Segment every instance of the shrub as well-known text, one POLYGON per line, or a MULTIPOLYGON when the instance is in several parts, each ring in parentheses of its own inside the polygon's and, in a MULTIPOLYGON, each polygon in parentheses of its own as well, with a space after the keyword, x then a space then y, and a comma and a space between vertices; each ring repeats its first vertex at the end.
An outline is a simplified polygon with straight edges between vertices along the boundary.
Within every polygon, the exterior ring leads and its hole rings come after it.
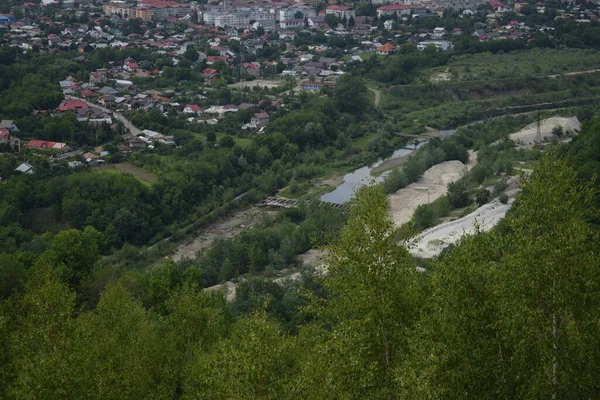
POLYGON ((507 194, 505 193, 501 193, 499 197, 499 201, 503 204, 507 204, 507 203, 509 199, 507 194))
POLYGON ((485 204, 489 201, 490 197, 490 193, 488 190, 484 189, 480 189, 479 191, 478 189, 475 195, 476 202, 477 202, 479 206, 481 206, 485 204))

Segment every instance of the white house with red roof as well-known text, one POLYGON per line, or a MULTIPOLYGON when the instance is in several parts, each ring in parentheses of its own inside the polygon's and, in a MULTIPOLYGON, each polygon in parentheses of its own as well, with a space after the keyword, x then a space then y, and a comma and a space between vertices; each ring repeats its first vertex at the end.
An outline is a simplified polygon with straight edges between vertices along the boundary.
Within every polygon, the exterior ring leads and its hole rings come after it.
POLYGON ((331 5, 326 8, 326 12, 325 10, 326 15, 334 15, 340 19, 344 18, 348 19, 351 17, 355 18, 356 17, 355 12, 356 11, 351 8, 346 6, 338 5, 331 5))
POLYGON ((134 61, 128 61, 124 63, 123 69, 127 71, 132 72, 133 72, 140 68, 139 67, 137 63, 134 61))
POLYGON ((490 2, 490 5, 492 9, 496 12, 503 13, 512 11, 512 8, 501 2, 495 1, 494 2, 490 2))
POLYGON ((183 112, 183 113, 188 114, 197 114, 197 115, 201 114, 201 110, 199 106, 195 104, 188 104, 184 107, 183 112))
POLYGON ((395 4, 391 5, 383 6, 377 9, 377 17, 380 18, 386 16, 391 16, 395 14, 399 16, 404 15, 410 15, 411 11, 409 6, 404 4, 395 4))
POLYGON ((18 137, 11 135, 11 132, 6 128, 0 128, 0 145, 4 144, 8 144, 9 146, 18 149, 16 150, 20 150, 20 140, 18 137))

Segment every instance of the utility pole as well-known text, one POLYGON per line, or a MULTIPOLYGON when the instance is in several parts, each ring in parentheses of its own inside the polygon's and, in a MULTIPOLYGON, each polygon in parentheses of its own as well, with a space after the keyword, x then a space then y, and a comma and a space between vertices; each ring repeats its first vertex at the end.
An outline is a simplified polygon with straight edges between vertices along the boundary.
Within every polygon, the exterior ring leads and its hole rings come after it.
POLYGON ((541 139, 541 135, 540 116, 540 111, 538 108, 537 113, 537 126, 536 141, 538 145, 540 145, 542 140, 541 139))

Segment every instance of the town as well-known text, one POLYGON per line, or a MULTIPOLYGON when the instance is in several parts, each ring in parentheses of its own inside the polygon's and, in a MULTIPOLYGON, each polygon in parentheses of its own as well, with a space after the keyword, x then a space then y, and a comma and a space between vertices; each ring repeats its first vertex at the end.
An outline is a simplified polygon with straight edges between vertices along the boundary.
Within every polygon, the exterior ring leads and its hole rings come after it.
MULTIPOLYGON (((156 144, 176 146, 178 141, 171 133, 139 128, 127 119, 131 113, 157 111, 161 118, 175 119, 188 126, 203 124, 213 126, 229 120, 235 121, 237 132, 226 125, 231 137, 265 132, 274 112, 286 108, 286 100, 302 92, 317 95, 326 94, 334 88, 339 77, 378 57, 388 57, 415 49, 424 52, 446 52, 480 44, 492 50, 518 48, 520 44, 552 39, 556 22, 571 20, 581 25, 595 22, 600 11, 595 3, 577 4, 571 0, 548 4, 485 2, 475 0, 384 3, 333 4, 286 1, 185 3, 163 0, 140 0, 136 2, 46 1, 38 3, 27 2, 9 9, 0 18, 0 43, 17 52, 47 54, 76 51, 75 61, 86 66, 96 53, 108 55, 111 50, 136 51, 139 57, 129 56, 121 61, 94 59, 95 67, 82 76, 63 76, 56 83, 64 98, 54 110, 31 109, 35 115, 46 114, 56 117, 66 113, 74 115, 78 124, 87 124, 91 129, 125 133, 123 142, 115 148, 124 155, 141 149, 153 150, 156 144)), ((4 120, 0 142, 17 148, 51 150, 53 158, 71 161, 70 166, 81 166, 83 161, 97 166, 108 153, 102 149, 103 136, 77 142, 68 137, 32 137, 10 120, 4 120), (81 149, 83 142, 95 148, 81 149)), ((30 174, 34 167, 24 167, 30 174)))

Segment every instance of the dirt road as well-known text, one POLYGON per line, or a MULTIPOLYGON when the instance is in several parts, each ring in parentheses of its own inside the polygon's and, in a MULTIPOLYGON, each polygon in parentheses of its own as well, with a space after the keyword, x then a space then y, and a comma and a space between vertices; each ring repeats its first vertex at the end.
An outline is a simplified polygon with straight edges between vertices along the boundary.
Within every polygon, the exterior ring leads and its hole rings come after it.
POLYGON ((375 96, 375 98, 374 103, 376 107, 379 105, 381 96, 381 91, 376 89, 368 88, 370 91, 374 92, 375 96))

